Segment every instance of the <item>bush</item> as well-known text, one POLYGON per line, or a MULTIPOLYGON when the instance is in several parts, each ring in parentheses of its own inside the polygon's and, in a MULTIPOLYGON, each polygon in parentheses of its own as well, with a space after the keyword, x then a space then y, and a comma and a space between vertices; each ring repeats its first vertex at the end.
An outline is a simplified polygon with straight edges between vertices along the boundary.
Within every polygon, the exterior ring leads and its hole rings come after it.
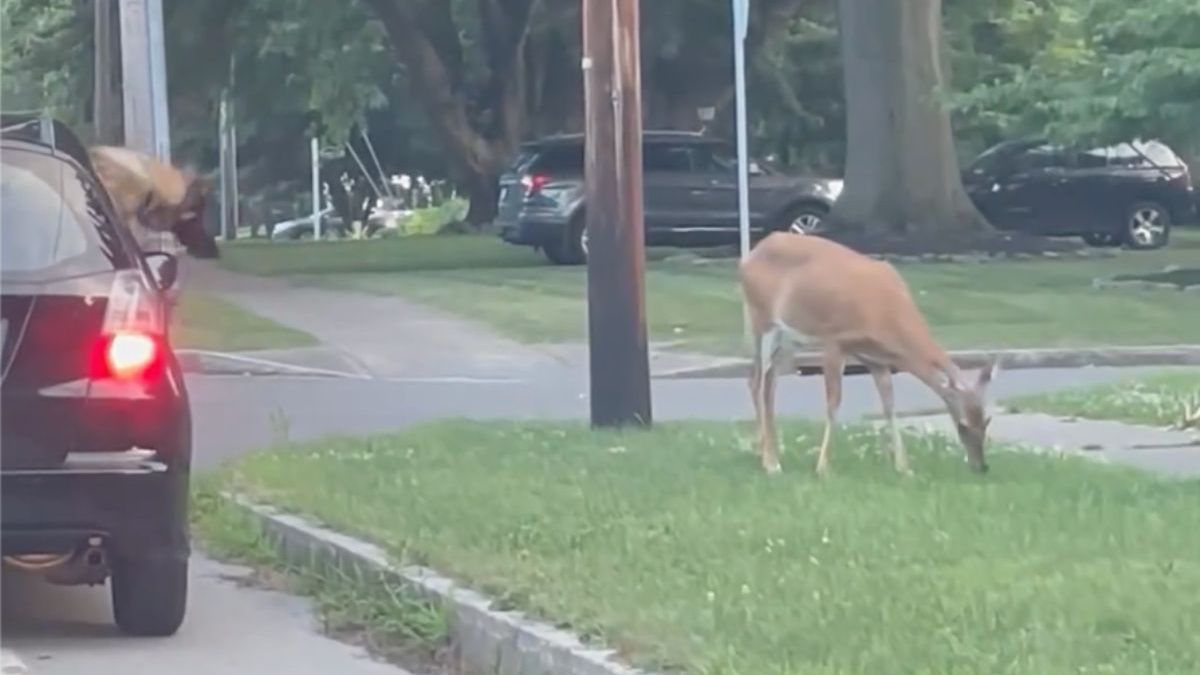
POLYGON ((467 213, 468 203, 465 199, 453 198, 437 206, 414 210, 410 216, 401 222, 399 229, 401 235, 437 234, 442 232, 448 225, 462 220, 467 213))

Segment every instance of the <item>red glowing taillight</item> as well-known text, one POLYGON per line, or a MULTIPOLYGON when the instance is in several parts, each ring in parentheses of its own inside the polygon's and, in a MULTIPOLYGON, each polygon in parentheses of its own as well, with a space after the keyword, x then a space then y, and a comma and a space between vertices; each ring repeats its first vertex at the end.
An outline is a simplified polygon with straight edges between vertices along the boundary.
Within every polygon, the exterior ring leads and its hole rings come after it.
POLYGON ((151 336, 138 333, 125 332, 108 337, 104 353, 105 363, 108 373, 119 379, 128 379, 145 375, 159 359, 158 342, 151 336))
POLYGON ((550 182, 550 176, 543 174, 530 174, 522 177, 521 182, 525 192, 525 196, 529 197, 534 195, 541 190, 544 186, 550 182))
POLYGON ((152 376, 163 362, 165 344, 162 314, 158 310, 157 299, 148 291, 137 272, 119 273, 113 285, 101 333, 93 359, 92 378, 132 379, 152 376))

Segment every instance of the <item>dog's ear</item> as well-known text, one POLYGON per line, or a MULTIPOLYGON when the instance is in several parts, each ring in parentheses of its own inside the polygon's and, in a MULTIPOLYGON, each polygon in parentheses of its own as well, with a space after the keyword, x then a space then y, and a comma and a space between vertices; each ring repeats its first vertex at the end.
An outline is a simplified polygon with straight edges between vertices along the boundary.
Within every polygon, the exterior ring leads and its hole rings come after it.
POLYGON ((184 197, 179 206, 179 219, 184 220, 196 219, 202 217, 210 190, 209 185, 202 177, 192 174, 187 186, 184 197))

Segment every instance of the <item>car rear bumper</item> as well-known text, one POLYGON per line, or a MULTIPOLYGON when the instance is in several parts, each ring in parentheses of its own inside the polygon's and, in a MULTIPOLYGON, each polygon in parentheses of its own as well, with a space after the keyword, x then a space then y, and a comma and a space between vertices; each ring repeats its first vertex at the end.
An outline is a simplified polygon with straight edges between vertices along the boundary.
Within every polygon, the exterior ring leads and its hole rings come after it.
POLYGON ((562 237, 565 224, 561 219, 553 218, 522 217, 516 220, 497 221, 496 229, 501 239, 509 243, 523 245, 540 245, 554 241, 559 241, 562 237))
POLYGON ((188 471, 185 466, 170 467, 141 453, 73 453, 61 469, 4 470, 0 477, 3 554, 65 553, 81 549, 91 537, 101 537, 110 555, 144 558, 186 558, 190 552, 187 517, 188 505, 188 471))

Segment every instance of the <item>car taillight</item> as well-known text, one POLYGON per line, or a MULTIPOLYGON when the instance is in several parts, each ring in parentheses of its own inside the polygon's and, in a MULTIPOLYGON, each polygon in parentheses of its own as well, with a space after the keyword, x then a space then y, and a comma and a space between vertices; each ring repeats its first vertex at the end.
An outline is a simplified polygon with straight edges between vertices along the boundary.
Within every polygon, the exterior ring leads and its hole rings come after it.
POLYGON ((165 346, 163 319, 158 307, 157 300, 145 286, 137 272, 123 272, 118 274, 111 290, 102 328, 93 356, 92 378, 132 379, 154 375, 163 362, 165 346))
POLYGON ((146 374, 158 360, 160 355, 157 341, 153 336, 137 333, 121 333, 107 338, 104 354, 106 369, 110 375, 119 379, 128 379, 146 374))
POLYGON ((532 196, 538 192, 550 181, 550 177, 545 174, 531 174, 523 176, 521 183, 524 188, 526 197, 532 196))

